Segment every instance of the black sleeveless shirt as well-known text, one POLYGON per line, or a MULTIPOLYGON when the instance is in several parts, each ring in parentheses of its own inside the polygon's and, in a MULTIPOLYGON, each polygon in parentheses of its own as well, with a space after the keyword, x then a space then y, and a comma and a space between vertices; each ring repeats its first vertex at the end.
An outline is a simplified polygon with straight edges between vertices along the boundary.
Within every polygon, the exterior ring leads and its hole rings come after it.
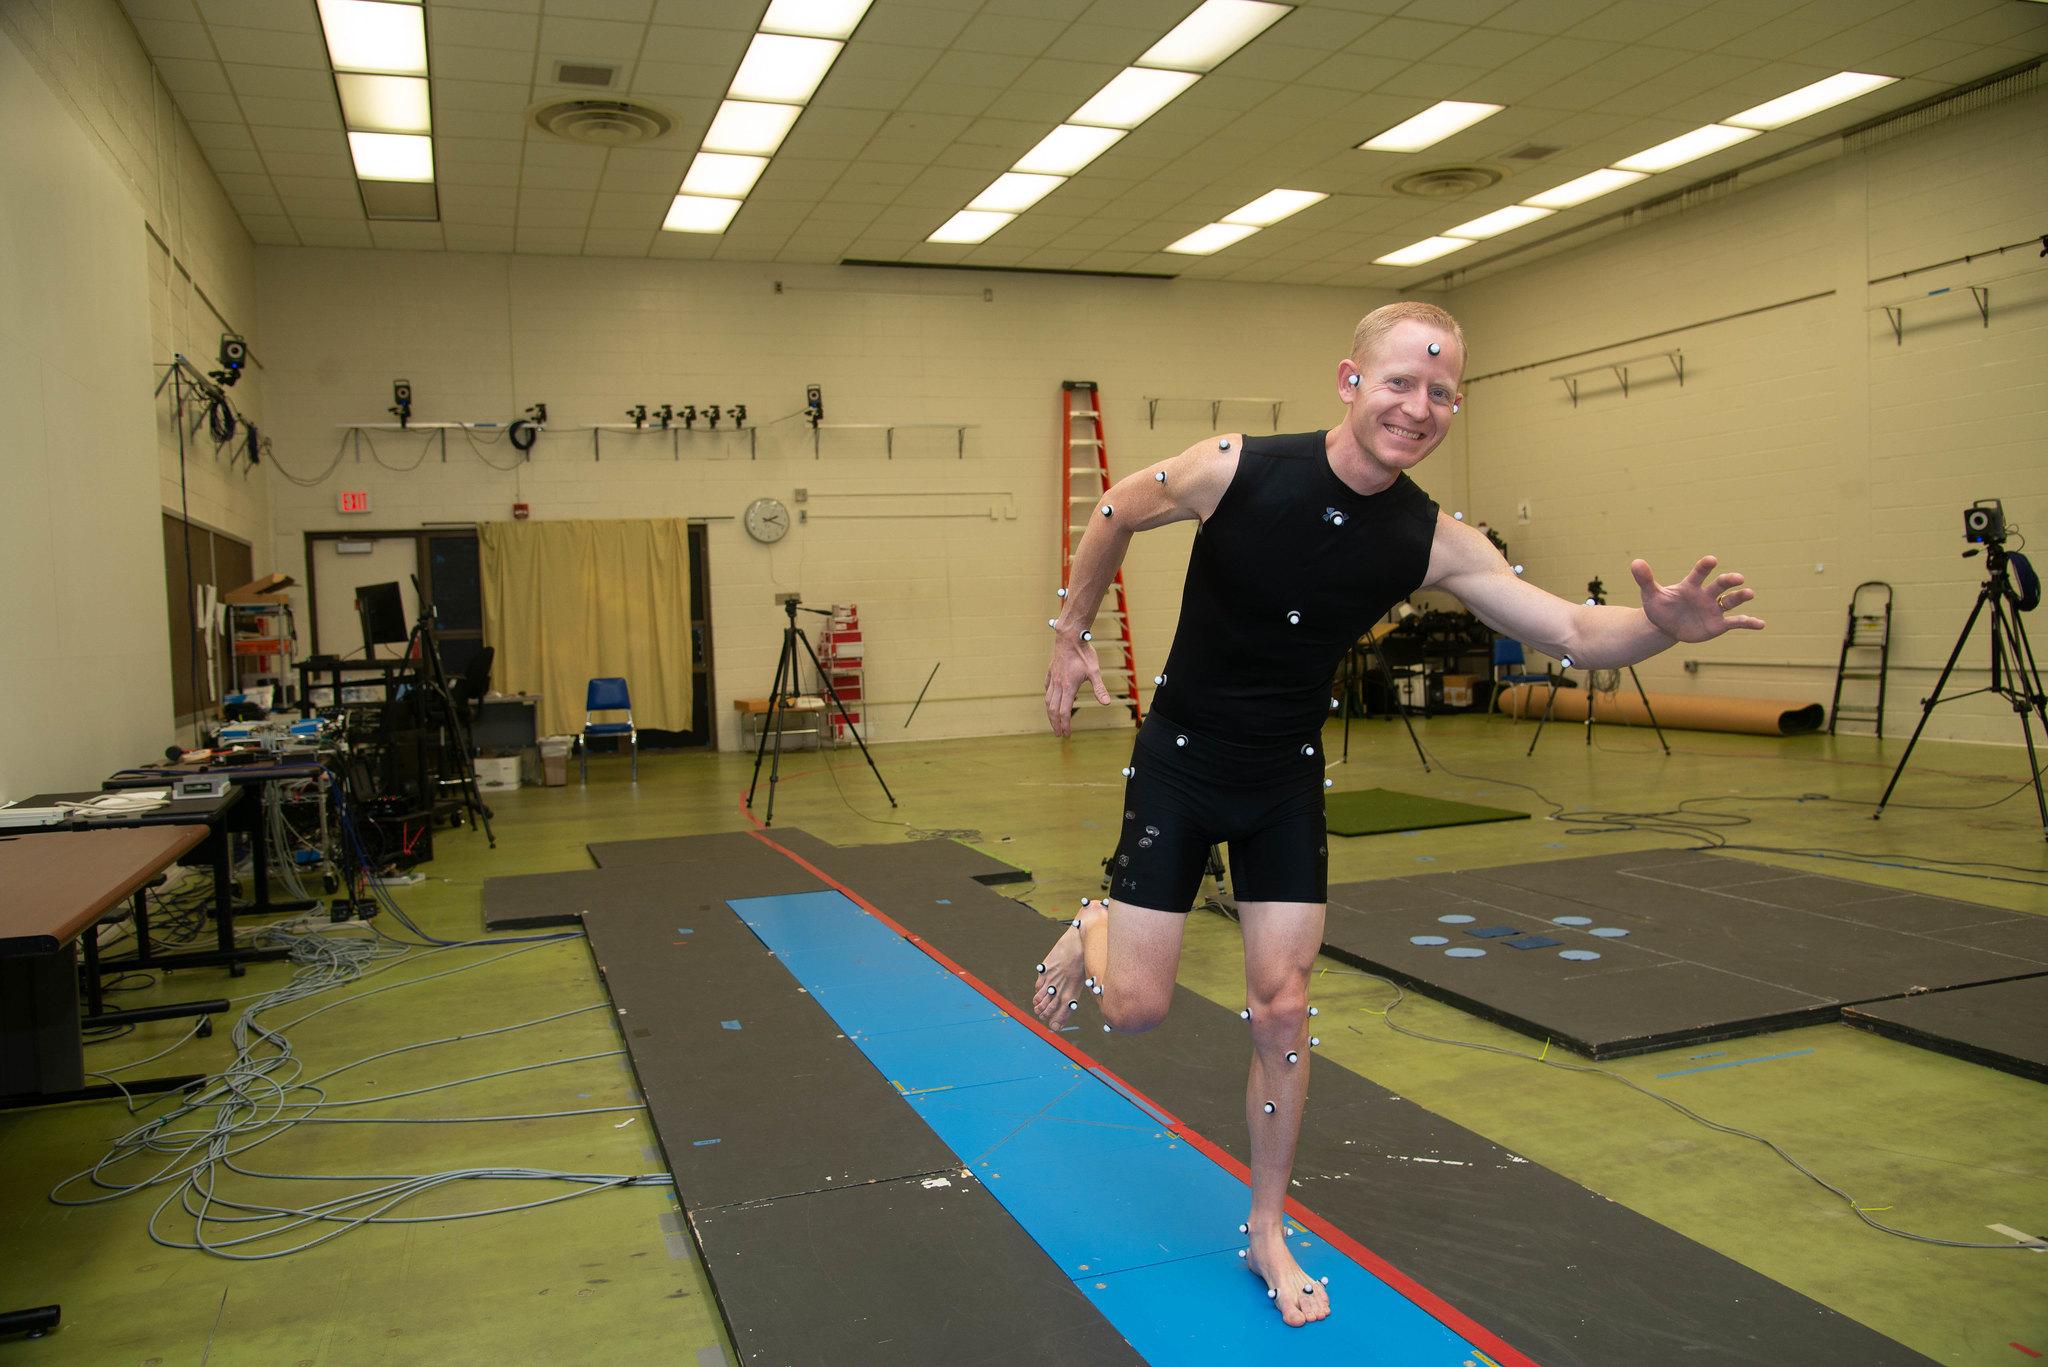
POLYGON ((1438 505, 1404 473, 1379 494, 1361 495, 1344 483, 1329 466, 1323 432, 1244 438, 1235 476, 1215 511, 1199 529, 1192 550, 1174 640, 1154 710, 1199 733, 1246 742, 1297 741, 1318 735, 1328 715, 1328 685, 1348 648, 1393 606, 1419 588, 1427 572, 1438 505))

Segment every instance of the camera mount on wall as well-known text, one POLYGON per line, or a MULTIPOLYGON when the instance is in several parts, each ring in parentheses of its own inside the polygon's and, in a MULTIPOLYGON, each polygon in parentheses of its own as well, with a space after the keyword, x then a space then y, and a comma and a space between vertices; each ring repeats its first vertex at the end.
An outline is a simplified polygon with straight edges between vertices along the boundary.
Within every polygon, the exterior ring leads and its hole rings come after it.
POLYGON ((222 333, 219 354, 219 369, 209 373, 209 377, 224 388, 233 386, 239 379, 248 357, 246 341, 238 334, 222 333))
POLYGON ((636 429, 641 429, 645 427, 648 416, 648 410, 646 405, 642 403, 626 410, 625 415, 633 420, 636 429))
POLYGON ((393 382, 392 390, 394 403, 387 411, 396 416, 402 429, 407 428, 412 414, 413 390, 409 380, 399 378, 393 382))

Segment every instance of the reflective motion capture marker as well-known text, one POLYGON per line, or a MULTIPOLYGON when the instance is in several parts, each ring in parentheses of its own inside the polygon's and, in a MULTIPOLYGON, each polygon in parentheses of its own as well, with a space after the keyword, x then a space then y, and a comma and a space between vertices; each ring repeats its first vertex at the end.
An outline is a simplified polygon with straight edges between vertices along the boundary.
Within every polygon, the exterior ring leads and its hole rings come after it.
POLYGON ((1238 1227, 1238 1232, 1241 1234, 1248 1234, 1248 1224, 1242 1223, 1238 1227))
POLYGON ((1248 1258, 1248 1249, 1240 1249, 1237 1255, 1242 1259, 1248 1258))
POLYGON ((1251 1013, 1248 1007, 1240 1010, 1240 1019, 1247 1021, 1251 1021, 1251 1013))
POLYGON ((1046 965, 1042 962, 1036 965, 1035 973, 1042 975, 1046 972, 1046 965))
POLYGON ((1312 757, 1315 753, 1315 747, 1311 744, 1303 744, 1301 752, 1305 757, 1312 757))
POLYGON ((1434 342, 1428 343, 1428 353, 1433 356, 1439 355, 1441 351, 1441 347, 1440 343, 1434 342))
POLYGON ((1564 668, 1573 668, 1573 662, 1569 656, 1564 656, 1559 659, 1561 664, 1564 668))
POLYGON ((1067 1008, 1070 1013, 1077 1010, 1079 1005, 1078 1000, 1070 1000, 1067 1008))
POLYGON ((1107 517, 1112 516, 1112 505, 1108 504, 1103 504, 1100 510, 1102 516, 1107 517))
POLYGON ((1057 596, 1062 599, 1066 598, 1068 594, 1068 589, 1064 587, 1057 590, 1057 596))
POLYGON ((1163 484, 1167 482, 1167 473, 1163 470, 1155 472, 1155 477, 1156 481, 1163 484))
POLYGON ((1340 700, 1334 697, 1329 700, 1329 706, 1331 711, 1337 711, 1340 706, 1340 700))
POLYGON ((1333 514, 1331 521, 1333 525, 1339 527, 1344 526, 1346 519, 1346 515, 1340 512, 1333 514))
POLYGON ((1177 735, 1175 739, 1175 745, 1179 748, 1185 748, 1188 742, 1188 738, 1184 735, 1177 735))
POLYGON ((1320 1038, 1317 1036, 1311 1036, 1309 1042, 1312 1049, 1320 1046, 1320 1038))
POLYGON ((1286 1060, 1290 1065, 1297 1064, 1299 1060, 1298 1052, 1290 1051, 1286 1055, 1286 1060))
POLYGON ((1231 449, 1231 441, 1226 437, 1219 439, 1219 450, 1223 451, 1227 451, 1231 449))
POLYGON ((1267 1114, 1274 1114, 1276 1110, 1275 1102, 1268 1101, 1263 1104, 1263 1111, 1267 1114))
POLYGON ((1301 613, 1297 610, 1290 610, 1287 614, 1287 620, 1290 625, 1299 625, 1301 620, 1301 613))
POLYGON ((1159 674, 1161 675, 1156 675, 1154 680, 1155 686, 1160 686, 1164 684, 1165 680, 1165 674, 1159 674))
POLYGON ((1307 1008, 1307 1015, 1312 1018, 1319 1016, 1319 1008, 1312 1005, 1307 1008))
POLYGON ((1334 787, 1334 780, 1325 777, 1324 786, 1326 789, 1330 789, 1334 787))
POLYGON ((1092 641, 1092 630, 1083 630, 1081 634, 1081 639, 1085 642, 1092 641))
POLYGON ((1135 768, 1131 766, 1127 766, 1122 769, 1122 775, 1127 778, 1134 776, 1135 768))

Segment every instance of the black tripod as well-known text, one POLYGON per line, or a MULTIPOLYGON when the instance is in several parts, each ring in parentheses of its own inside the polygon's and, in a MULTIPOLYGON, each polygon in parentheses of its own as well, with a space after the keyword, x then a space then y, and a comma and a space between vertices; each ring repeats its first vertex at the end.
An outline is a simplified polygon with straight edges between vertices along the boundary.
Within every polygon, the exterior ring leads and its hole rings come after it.
MULTIPOLYGON (((1373 654, 1393 702, 1393 711, 1402 721, 1425 772, 1431 772, 1428 760, 1413 727, 1408 708, 1400 702, 1396 677, 1381 645, 1380 637, 1388 628, 1376 628, 1360 638, 1360 643, 1373 654)), ((1352 705, 1354 697, 1363 705, 1363 679, 1359 648, 1355 646, 1345 656, 1339 680, 1343 709, 1343 749, 1341 762, 1348 763, 1350 726, 1353 715, 1352 705)))
MULTIPOLYGON (((757 751, 756 761, 745 804, 751 810, 770 736, 774 738, 774 760, 770 770, 770 787, 764 825, 771 825, 782 750, 782 722, 790 708, 790 699, 801 693, 797 647, 800 643, 846 729, 856 742, 893 809, 897 805, 871 755, 804 632, 796 624, 796 613, 801 609, 798 595, 790 594, 782 604, 788 620, 757 751)), ((803 608, 806 612, 830 618, 830 610, 803 608)))
MULTIPOLYGON (((455 778, 450 781, 458 788, 462 808, 473 825, 484 829, 489 847, 495 849, 495 837, 490 825, 491 811, 482 800, 476 777, 466 720, 448 686, 432 624, 434 609, 420 593, 418 577, 412 577, 416 595, 420 597, 420 614, 410 634, 405 655, 418 658, 420 687, 428 702, 422 709, 421 722, 430 720, 424 713, 434 704, 441 710, 443 732, 441 748, 444 758, 452 754, 455 778)), ((425 796, 430 815, 437 799, 431 793, 425 796)), ((425 774, 421 774, 422 785, 428 781, 425 774)))
MULTIPOLYGON (((1911 753, 1937 704, 1988 692, 2006 699, 2020 719, 2031 778, 2044 831, 2044 839, 2048 839, 2048 801, 2044 796, 2028 710, 2038 715, 2048 736, 2048 697, 2044 697, 2040 674, 2021 617, 2022 601, 2013 586, 2008 566, 2010 558, 2001 539, 1986 539, 1987 576, 1932 693, 1922 702, 1923 714, 1872 816, 1879 819, 1909 760, 1911 753), (1991 607, 1990 685, 1945 698, 1941 696, 1968 638, 1987 606, 1991 607)), ((1965 559, 1977 555, 1976 547, 1963 552, 1965 559)))
MULTIPOLYGON (((1644 706, 1645 712, 1665 754, 1670 755, 1670 748, 1633 665, 1626 665, 1626 669, 1644 706)), ((1595 717, 1595 700, 1598 690, 1595 686, 1595 670, 1587 669, 1585 736, 1587 746, 1592 744, 1592 728, 1595 717)), ((1532 756, 1544 726, 1551 720, 1559 686, 1553 682, 1543 716, 1539 721, 1526 756, 1532 756)), ((1585 601, 1590 606, 1605 605, 1605 588, 1598 576, 1588 583, 1588 597, 1585 601)), ((1567 670, 1571 663, 1567 658, 1561 663, 1567 670)), ((1618 675, 1614 692, 1618 695, 1618 675)))

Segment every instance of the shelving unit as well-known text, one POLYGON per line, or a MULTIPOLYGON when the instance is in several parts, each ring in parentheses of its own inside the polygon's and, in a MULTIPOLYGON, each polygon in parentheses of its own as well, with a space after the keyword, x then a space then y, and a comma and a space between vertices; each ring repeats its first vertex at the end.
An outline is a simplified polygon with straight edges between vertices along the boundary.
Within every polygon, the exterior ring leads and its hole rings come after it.
POLYGON ((820 666, 847 712, 843 718, 827 696, 826 706, 834 740, 844 739, 849 717, 855 724, 861 721, 864 671, 864 647, 856 604, 839 605, 835 604, 820 636, 817 653, 820 666))
POLYGON ((297 641, 295 621, 289 604, 226 604, 231 645, 231 692, 247 692, 250 687, 265 680, 275 683, 278 691, 273 704, 281 706, 293 675, 297 641))

